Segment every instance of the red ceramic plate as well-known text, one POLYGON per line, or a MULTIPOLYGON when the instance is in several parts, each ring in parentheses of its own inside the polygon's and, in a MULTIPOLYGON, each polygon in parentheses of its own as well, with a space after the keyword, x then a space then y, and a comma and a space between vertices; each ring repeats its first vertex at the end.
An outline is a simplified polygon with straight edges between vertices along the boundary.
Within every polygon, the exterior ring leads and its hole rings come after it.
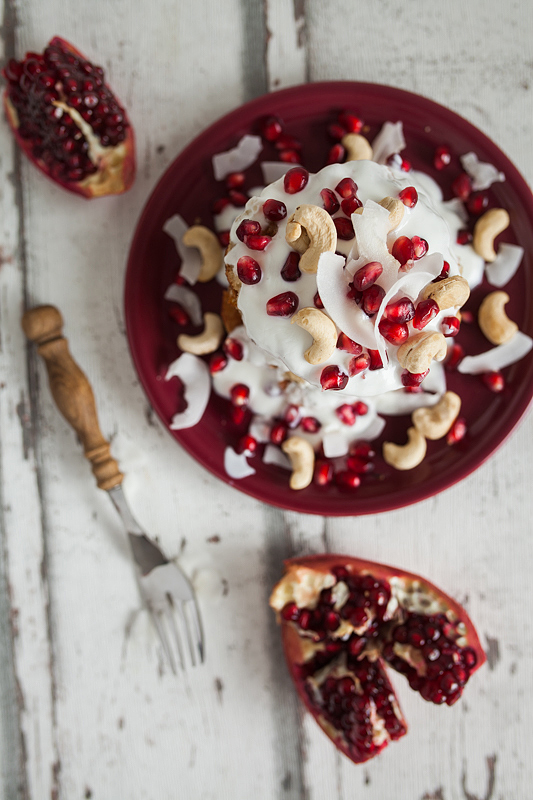
MULTIPOLYGON (((234 146, 243 135, 255 131, 259 117, 272 113, 283 117, 286 131, 302 141, 304 165, 313 172, 325 165, 331 143, 325 130, 340 108, 356 109, 366 122, 370 141, 386 120, 403 122, 407 147, 403 154, 415 167, 435 176, 448 197, 450 183, 460 170, 458 156, 471 150, 506 174, 506 181, 491 187, 491 202, 509 210, 513 226, 501 237, 520 244, 526 249, 521 268, 505 289, 512 298, 506 309, 522 331, 533 337, 533 199, 527 185, 509 159, 480 131, 450 110, 422 97, 386 86, 346 82, 308 84, 277 92, 250 102, 221 119, 196 138, 172 163, 154 190, 140 218, 131 247, 125 284, 125 307, 128 338, 137 372, 151 404, 167 427, 176 409, 176 381, 165 382, 162 378, 167 365, 179 354, 175 343, 179 328, 169 317, 164 293, 178 271, 179 261, 173 242, 163 231, 164 222, 177 212, 190 224, 198 220, 212 228, 211 203, 224 194, 224 186, 213 179, 211 157, 234 146), (432 166, 434 147, 447 143, 453 154, 451 165, 439 173, 432 166)), ((358 490, 346 493, 333 486, 322 488, 311 486, 300 492, 289 490, 287 470, 263 464, 258 456, 252 460, 256 474, 238 482, 227 478, 222 461, 226 444, 235 442, 225 424, 227 402, 213 395, 201 422, 194 428, 170 434, 207 469, 236 488, 264 502, 300 512, 344 516, 374 513, 406 506, 440 492, 474 471, 505 439, 523 416, 533 393, 533 353, 505 370, 506 389, 498 395, 490 392, 478 377, 451 373, 447 384, 463 398, 462 412, 469 428, 465 439, 451 447, 444 440, 429 443, 427 458, 414 471, 395 472, 378 460, 376 476, 364 479, 358 490)), ((470 355, 489 347, 475 325, 463 325, 459 340, 470 355)), ((382 438, 404 442, 409 418, 389 418, 382 438)), ((199 287, 204 310, 219 311, 221 290, 217 285, 199 287)), ((474 312, 490 287, 486 284, 474 291, 467 307, 474 312)), ((258 163, 249 169, 250 187, 263 183, 258 163)), ((271 145, 265 145, 262 160, 277 158, 271 145)))

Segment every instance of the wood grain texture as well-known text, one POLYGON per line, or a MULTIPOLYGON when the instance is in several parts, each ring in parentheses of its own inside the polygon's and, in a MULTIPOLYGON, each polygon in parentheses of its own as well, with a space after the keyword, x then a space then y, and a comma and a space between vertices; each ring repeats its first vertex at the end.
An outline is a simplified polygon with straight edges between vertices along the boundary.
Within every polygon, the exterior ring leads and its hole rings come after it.
POLYGON ((308 80, 352 79, 387 83, 424 94, 464 115, 497 142, 531 183, 533 167, 529 127, 533 117, 532 8, 529 0, 516 0, 504 7, 493 0, 431 4, 418 0, 399 5, 391 0, 237 0, 136 4, 95 0, 90 4, 3 0, 3 58, 41 47, 55 34, 63 35, 105 68, 110 83, 127 107, 137 133, 139 173, 128 195, 89 202, 61 191, 18 155, 3 117, 0 123, 0 687, 0 796, 20 800, 88 798, 283 800, 530 800, 533 772, 527 750, 533 705, 530 688, 533 629, 526 603, 532 569, 532 413, 499 451, 467 480, 432 499, 409 508, 372 517, 324 520, 268 508, 217 481, 176 445, 150 409, 131 364, 125 336, 122 302, 124 269, 135 224, 148 195, 171 160, 200 130, 245 100, 262 92, 308 80), (357 768, 340 756, 299 705, 288 678, 267 596, 289 554, 339 550, 399 565, 427 576, 468 607, 489 652, 489 664, 474 677, 463 702, 450 709, 431 707, 410 692, 400 677, 395 682, 411 732, 372 762, 357 768), (124 535, 107 497, 97 491, 73 434, 54 406, 37 353, 27 346, 19 324, 24 308, 47 301, 61 308, 73 352, 94 387, 102 430, 127 476, 123 485, 135 514, 171 557, 178 557, 196 585, 206 629, 207 664, 180 681, 170 675, 139 597, 124 535))

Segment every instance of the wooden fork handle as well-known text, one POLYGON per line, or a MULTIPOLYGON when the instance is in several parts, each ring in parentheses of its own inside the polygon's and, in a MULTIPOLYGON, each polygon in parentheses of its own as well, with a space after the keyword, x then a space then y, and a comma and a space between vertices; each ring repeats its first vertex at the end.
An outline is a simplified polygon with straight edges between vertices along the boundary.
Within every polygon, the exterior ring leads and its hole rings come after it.
POLYGON ((60 412, 78 435, 83 446, 85 455, 92 465, 92 470, 99 488, 108 490, 122 483, 124 477, 110 451, 110 444, 102 434, 98 420, 94 395, 89 381, 71 355, 67 339, 62 335, 63 319, 58 309, 50 305, 43 305, 26 311, 22 319, 22 327, 27 338, 38 345, 38 352, 44 359, 47 369, 52 396, 60 412))

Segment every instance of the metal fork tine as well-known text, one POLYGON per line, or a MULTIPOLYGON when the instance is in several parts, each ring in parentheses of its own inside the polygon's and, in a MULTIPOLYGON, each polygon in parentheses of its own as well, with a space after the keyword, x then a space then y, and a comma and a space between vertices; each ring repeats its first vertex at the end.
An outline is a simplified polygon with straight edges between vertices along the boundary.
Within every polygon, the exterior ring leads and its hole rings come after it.
MULTIPOLYGON (((177 675, 177 669, 176 664, 172 650, 168 641, 167 635, 161 620, 159 617, 158 612, 153 609, 150 605, 147 605, 155 627, 158 634, 165 654, 174 675, 177 675)), ((181 665, 183 669, 183 658, 180 650, 181 665)))
POLYGON ((179 655, 182 668, 185 671, 185 663, 181 637, 178 629, 173 611, 176 606, 172 598, 168 595, 168 603, 165 607, 165 617, 173 635, 179 655))
POLYGON ((193 598, 183 604, 190 610, 190 617, 193 624, 198 652, 200 657, 200 663, 204 663, 204 641, 201 620, 197 604, 194 598, 193 598))
POLYGON ((185 630, 190 653, 193 666, 196 666, 196 655, 193 644, 190 629, 187 618, 185 608, 185 603, 181 601, 174 604, 179 613, 180 619, 185 630))

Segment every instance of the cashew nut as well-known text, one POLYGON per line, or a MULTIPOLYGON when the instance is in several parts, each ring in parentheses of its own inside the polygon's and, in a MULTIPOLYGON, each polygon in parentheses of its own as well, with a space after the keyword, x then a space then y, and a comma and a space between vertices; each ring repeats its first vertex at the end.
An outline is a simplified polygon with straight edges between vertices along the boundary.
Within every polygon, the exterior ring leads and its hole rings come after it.
POLYGON ((473 238, 473 247, 476 253, 482 257, 487 262, 491 262, 495 260, 496 254, 494 247, 494 242, 497 236, 505 230, 510 225, 510 218, 508 213, 505 209, 499 208, 492 208, 485 212, 477 221, 474 227, 473 238))
POLYGON ((452 426, 458 415, 461 407, 461 398, 455 393, 451 391, 447 391, 435 406, 416 409, 412 415, 412 420, 415 427, 419 433, 427 439, 434 440, 440 439, 446 435, 452 426))
POLYGON ((517 323, 509 319, 505 311, 504 307, 509 300, 509 295, 503 291, 494 291, 486 296, 483 300, 479 308, 478 315, 478 322, 481 329, 486 338, 494 345, 499 345, 508 341, 514 336, 518 329, 517 323))
POLYGON ((315 457, 313 448, 307 440, 297 436, 292 436, 285 440, 281 446, 284 453, 288 455, 291 462, 292 470, 290 481, 290 488, 296 490, 305 489, 311 482, 313 477, 315 457))
POLYGON ((427 447, 425 438, 416 428, 410 427, 407 431, 408 439, 408 443, 402 446, 389 442, 383 442, 383 457, 386 463, 398 470, 409 470, 419 465, 425 457, 427 447))
POLYGON ((400 365, 413 374, 418 374, 426 371, 430 367, 432 360, 441 361, 445 358, 447 351, 447 345, 445 337, 442 333, 432 332, 422 332, 411 337, 403 344, 398 348, 397 355, 400 365))
POLYGON ((304 357, 309 364, 315 365, 320 364, 327 360, 333 353, 335 349, 338 336, 336 326, 332 319, 319 309, 312 307, 301 308, 292 318, 290 322, 296 324, 311 334, 315 342, 304 352, 304 357))
POLYGON ((202 259, 202 263, 198 279, 199 282, 206 282, 215 277, 222 265, 222 253, 220 244, 216 235, 208 228, 202 225, 192 225, 183 235, 182 240, 183 244, 189 247, 196 247, 200 252, 202 259))
POLYGON ((179 334, 177 341, 178 346, 182 351, 198 355, 202 355, 214 352, 220 344, 224 335, 224 328, 220 315, 213 313, 207 311, 204 315, 204 329, 199 335, 193 335, 179 334))
POLYGON ((299 264, 300 270, 307 273, 316 273, 320 255, 325 252, 335 252, 337 243, 337 233, 332 218, 326 210, 317 206, 304 204, 298 207, 289 219, 286 229, 286 241, 296 250, 302 254, 299 264))
POLYGON ((433 283, 429 283, 424 289, 421 294, 422 299, 432 298, 436 303, 441 311, 452 307, 461 307, 468 299, 470 295, 470 288, 468 282, 460 276, 452 276, 433 283))
POLYGON ((360 134, 352 133, 348 133, 343 136, 341 141, 346 150, 346 161, 363 160, 371 160, 373 155, 373 151, 372 147, 366 138, 360 134))
POLYGON ((389 232, 397 228, 402 221, 405 207, 401 200, 387 196, 378 203, 389 211, 389 232))

